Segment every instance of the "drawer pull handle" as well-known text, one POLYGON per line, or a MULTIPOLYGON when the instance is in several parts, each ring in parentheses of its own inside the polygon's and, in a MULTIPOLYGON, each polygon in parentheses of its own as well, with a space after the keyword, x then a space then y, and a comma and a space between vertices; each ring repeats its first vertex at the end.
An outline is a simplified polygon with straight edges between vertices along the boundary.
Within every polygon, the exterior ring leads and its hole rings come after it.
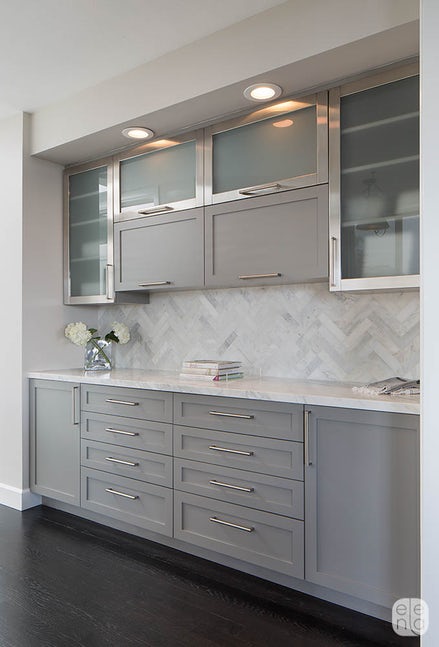
POLYGON ((115 457, 106 457, 105 460, 111 462, 119 464, 126 465, 124 466, 138 467, 139 463, 124 460, 113 458, 115 457))
POLYGON ((171 281, 158 281, 154 282, 150 282, 142 283, 138 284, 139 287, 150 287, 157 286, 170 285, 171 283, 171 281))
POLYGON ((140 210, 139 209, 138 214, 143 215, 151 215, 161 213, 169 212, 174 210, 174 208, 167 205, 163 205, 165 206, 160 206, 147 209, 140 210))
POLYGON ((139 402, 124 401, 122 400, 113 399, 109 398, 109 399, 104 400, 108 403, 124 405, 129 406, 138 406, 139 404, 139 402))
POLYGON ((132 500, 136 500, 140 497, 137 495, 132 495, 128 494, 115 490, 111 488, 105 488, 105 491, 118 496, 132 500))
POLYGON ((248 196, 262 194, 269 192, 280 190, 283 186, 278 183, 273 183, 269 184, 258 185, 253 187, 249 187, 238 190, 239 194, 244 195, 250 195, 248 196))
POLYGON ((305 466, 312 466, 312 461, 310 457, 309 436, 309 422, 311 411, 309 410, 304 410, 304 421, 303 419, 304 425, 304 460, 305 466))
POLYGON ((213 445, 209 445, 209 449, 216 451, 229 453, 241 455, 246 456, 253 456, 255 452, 251 451, 245 451, 227 448, 220 447, 213 445))
POLYGON ((232 413, 215 411, 209 411, 209 415, 217 416, 226 417, 236 418, 249 420, 254 419, 254 415, 249 415, 232 413))
POLYGON ((255 491, 253 487, 248 488, 248 487, 239 486, 225 483, 217 481, 218 480, 210 480, 209 483, 213 485, 215 485, 226 488, 250 493, 255 491))
POLYGON ((278 272, 274 272, 276 273, 255 274, 247 275, 240 275, 238 278, 242 280, 253 279, 271 278, 280 277, 282 273, 278 272))
POLYGON ((105 431, 108 432, 122 435, 129 436, 139 436, 139 433, 137 432, 130 432, 122 430, 111 428, 106 428, 105 431))
POLYGON ((229 527, 246 532, 252 532, 254 531, 254 527, 250 527, 237 524, 223 520, 219 519, 216 517, 210 517, 208 521, 229 527))

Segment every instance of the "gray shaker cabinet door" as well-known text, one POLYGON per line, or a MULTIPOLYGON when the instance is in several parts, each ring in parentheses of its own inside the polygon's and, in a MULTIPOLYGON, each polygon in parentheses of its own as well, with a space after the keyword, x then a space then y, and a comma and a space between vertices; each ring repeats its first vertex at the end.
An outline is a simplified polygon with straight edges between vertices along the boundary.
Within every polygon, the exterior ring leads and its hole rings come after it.
POLYGON ((325 279, 328 275, 328 195, 327 184, 278 194, 257 197, 206 207, 206 283, 207 287, 230 286, 272 285, 325 279))
POLYGON ((47 380, 31 380, 30 405, 30 475, 32 491, 59 501, 79 505, 80 501, 80 428, 79 385, 68 382, 59 382, 47 380))
POLYGON ((166 290, 203 287, 204 283, 203 220, 203 208, 197 208, 172 214, 164 214, 118 223, 114 226, 115 262, 115 291, 136 290, 166 290))
POLYGON ((310 411, 308 464, 305 468, 306 570, 305 578, 309 581, 389 608, 398 598, 419 597, 419 417, 414 415, 350 410, 321 407, 307 407, 310 411))

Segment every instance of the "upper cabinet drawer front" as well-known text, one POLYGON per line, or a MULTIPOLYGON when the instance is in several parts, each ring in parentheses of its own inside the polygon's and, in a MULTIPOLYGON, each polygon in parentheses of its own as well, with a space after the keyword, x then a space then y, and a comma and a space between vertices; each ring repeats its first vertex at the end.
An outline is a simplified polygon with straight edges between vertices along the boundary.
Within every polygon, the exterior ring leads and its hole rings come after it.
POLYGON ((251 195, 257 195, 327 182, 327 93, 323 92, 294 101, 289 100, 257 110, 253 113, 212 126, 206 132, 205 176, 206 180, 206 204, 234 200, 251 195))
POLYGON ((203 204, 203 134, 201 130, 179 136, 146 143, 119 155, 115 159, 115 220, 122 220, 177 210, 192 208, 203 204))
POLYGON ((90 412, 81 412, 81 437, 84 439, 113 444, 118 446, 144 450, 161 454, 172 455, 172 424, 153 421, 143 421, 105 414, 90 412))
POLYGON ((118 387, 111 387, 83 384, 81 388, 81 407, 83 411, 112 414, 126 417, 167 422, 172 422, 172 394, 167 392, 142 390, 118 387))
POLYGON ((328 191, 326 185, 274 195, 248 199, 244 201, 226 203, 206 208, 206 286, 217 286, 272 285, 325 279, 328 275, 328 191))
POLYGON ((134 290, 166 290, 201 287, 204 285, 204 261, 203 240, 204 236, 203 209, 201 208, 173 214, 167 214, 116 224, 114 229, 115 239, 115 291, 134 290))
POLYGON ((174 423, 207 429, 216 429, 233 432, 289 440, 303 441, 303 409, 302 405, 287 404, 225 397, 192 395, 188 394, 174 394, 174 423))
POLYGON ((174 426, 174 456, 180 458, 270 475, 297 480, 303 480, 303 443, 292 441, 276 440, 234 433, 174 426))

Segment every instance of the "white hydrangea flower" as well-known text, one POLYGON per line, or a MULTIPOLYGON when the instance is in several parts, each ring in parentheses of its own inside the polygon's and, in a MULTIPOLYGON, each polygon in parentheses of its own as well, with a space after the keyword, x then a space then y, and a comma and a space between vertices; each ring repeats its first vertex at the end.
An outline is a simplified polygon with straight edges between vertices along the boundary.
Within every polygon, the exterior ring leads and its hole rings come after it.
POLYGON ((65 335, 70 341, 79 346, 86 346, 87 342, 91 339, 92 333, 88 329, 86 324, 82 322, 75 322, 67 325, 65 329, 65 335))
POLYGON ((113 322, 112 329, 115 335, 118 339, 120 344, 124 344, 128 343, 130 339, 130 335, 129 328, 123 323, 113 322))

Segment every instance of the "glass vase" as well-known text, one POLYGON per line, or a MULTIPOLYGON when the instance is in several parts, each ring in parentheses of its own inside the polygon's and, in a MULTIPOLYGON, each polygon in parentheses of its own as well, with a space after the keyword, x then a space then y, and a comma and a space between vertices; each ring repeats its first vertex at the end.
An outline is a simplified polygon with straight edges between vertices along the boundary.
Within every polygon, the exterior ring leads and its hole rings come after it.
POLYGON ((84 364, 84 370, 88 371, 101 370, 111 370, 112 366, 112 358, 111 354, 112 350, 112 341, 108 342, 104 340, 90 340, 85 347, 84 364))

